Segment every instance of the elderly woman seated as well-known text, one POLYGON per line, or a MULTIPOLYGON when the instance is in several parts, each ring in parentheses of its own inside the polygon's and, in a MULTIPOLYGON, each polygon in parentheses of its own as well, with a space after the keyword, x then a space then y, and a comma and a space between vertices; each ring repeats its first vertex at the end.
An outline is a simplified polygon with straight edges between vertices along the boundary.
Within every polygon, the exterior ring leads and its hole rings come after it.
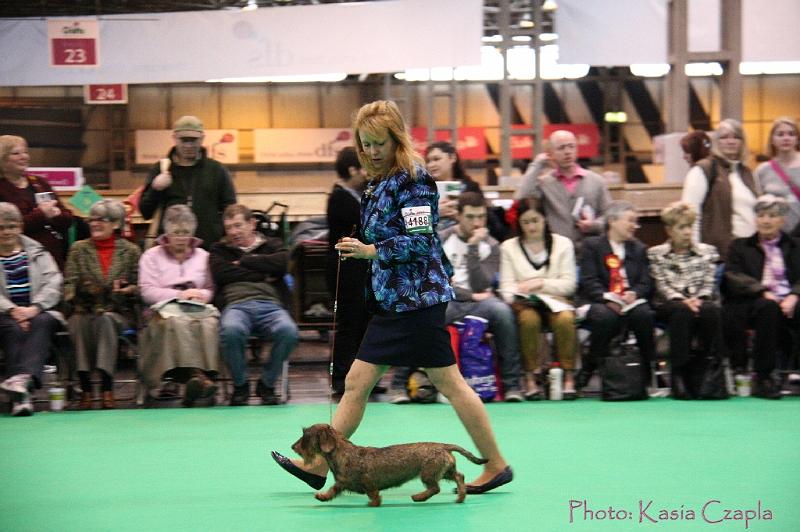
POLYGON ((720 360, 722 345, 722 315, 715 283, 716 271, 719 255, 714 247, 708 244, 693 242, 692 236, 696 213, 694 207, 688 203, 674 202, 662 211, 661 215, 669 240, 648 250, 651 274, 655 282, 655 294, 653 302, 657 318, 666 322, 669 340, 672 398, 685 399, 699 398, 700 390, 694 388, 693 383, 699 380, 690 378, 693 371, 702 371, 704 361, 694 359, 710 356, 720 360), (699 345, 697 350, 691 350, 692 338, 697 338, 699 345))
POLYGON ((104 199, 93 204, 89 212, 90 238, 76 242, 69 251, 65 271, 65 302, 69 304, 72 314, 68 321, 68 328, 75 347, 78 373, 82 390, 79 408, 88 410, 92 405, 90 374, 93 369, 98 369, 102 382, 102 407, 106 409, 114 408, 113 379, 118 353, 118 339, 120 332, 136 321, 138 266, 140 251, 138 247, 118 235, 124 226, 125 210, 120 202, 104 199))
POLYGON ((620 333, 624 322, 635 337, 642 357, 642 382, 649 382, 650 364, 653 359, 654 348, 652 311, 647 301, 651 294, 653 285, 645 245, 633 236, 639 226, 635 207, 626 201, 613 201, 606 210, 606 234, 586 239, 581 252, 579 294, 590 306, 586 320, 591 330, 589 355, 576 379, 577 389, 585 387, 594 372, 608 354, 611 341, 620 333))
POLYGON ((46 360, 52 335, 59 326, 60 314, 52 310, 61 300, 62 276, 53 258, 37 241, 22 235, 22 216, 20 210, 12 203, 0 202, 0 346, 4 352, 7 372, 10 376, 0 384, 0 388, 10 393, 12 401, 11 416, 31 416, 34 411, 30 395, 34 387, 40 387, 43 365, 46 360))
POLYGON ((734 371, 741 373, 747 371, 746 332, 749 327, 755 330, 753 354, 756 377, 754 396, 770 399, 781 399, 780 383, 771 376, 776 366, 776 353, 780 351, 786 355, 792 351, 792 333, 797 331, 796 307, 800 293, 800 241, 792 238, 782 230, 789 207, 785 199, 768 194, 758 197, 754 208, 757 232, 750 237, 735 239, 730 245, 723 287, 726 317, 726 335, 734 371))
POLYGON ((163 219, 164 234, 157 241, 157 245, 145 252, 139 261, 139 286, 142 300, 152 308, 147 326, 140 336, 140 365, 144 380, 152 396, 163 377, 171 377, 175 382, 186 382, 183 404, 191 407, 198 398, 213 398, 216 386, 210 377, 216 376, 219 366, 219 311, 209 304, 213 297, 213 284, 208 265, 208 252, 199 247, 201 240, 193 236, 198 222, 191 209, 185 205, 173 205, 165 211, 163 219))

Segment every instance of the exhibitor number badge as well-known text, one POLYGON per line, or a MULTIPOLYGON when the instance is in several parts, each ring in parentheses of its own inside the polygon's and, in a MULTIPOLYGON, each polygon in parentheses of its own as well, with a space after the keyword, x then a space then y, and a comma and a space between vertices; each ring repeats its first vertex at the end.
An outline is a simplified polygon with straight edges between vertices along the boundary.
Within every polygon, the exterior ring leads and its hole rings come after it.
POLYGON ((419 206, 413 207, 402 208, 401 211, 407 233, 411 234, 432 233, 433 231, 431 219, 431 206, 419 206))

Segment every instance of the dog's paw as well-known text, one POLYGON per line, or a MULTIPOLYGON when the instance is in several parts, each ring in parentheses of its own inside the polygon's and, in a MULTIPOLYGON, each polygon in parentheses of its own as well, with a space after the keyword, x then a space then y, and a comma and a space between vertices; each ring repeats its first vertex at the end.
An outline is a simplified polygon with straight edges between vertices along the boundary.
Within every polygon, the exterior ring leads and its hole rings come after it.
POLYGON ((315 494, 315 498, 319 501, 325 502, 330 501, 332 497, 326 493, 320 492, 319 492, 315 494))

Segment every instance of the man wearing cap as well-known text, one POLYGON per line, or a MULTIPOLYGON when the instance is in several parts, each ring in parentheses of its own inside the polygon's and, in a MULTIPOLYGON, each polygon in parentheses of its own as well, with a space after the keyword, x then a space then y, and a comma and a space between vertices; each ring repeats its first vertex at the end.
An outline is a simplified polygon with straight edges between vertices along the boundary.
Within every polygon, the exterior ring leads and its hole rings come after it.
MULTIPOLYGON (((204 136, 203 124, 196 116, 183 116, 173 124, 173 137, 175 144, 167 156, 167 160, 162 160, 150 170, 139 205, 139 209, 145 219, 152 219, 157 211, 163 212, 167 207, 176 204, 188 204, 197 218, 197 227, 196 236, 204 241, 202 246, 207 249, 224 235, 222 213, 227 206, 236 203, 236 195, 229 172, 223 165, 207 156, 206 149, 202 147, 204 136)), ((160 212, 152 223, 159 223, 159 234, 163 232, 160 212)))

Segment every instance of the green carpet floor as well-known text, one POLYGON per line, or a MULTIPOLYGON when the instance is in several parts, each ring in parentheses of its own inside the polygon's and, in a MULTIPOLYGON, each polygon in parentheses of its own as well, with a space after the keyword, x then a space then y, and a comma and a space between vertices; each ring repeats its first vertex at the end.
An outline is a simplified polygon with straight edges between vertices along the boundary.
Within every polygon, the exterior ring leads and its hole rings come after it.
MULTIPOLYGON (((504 453, 516 472, 515 482, 488 495, 467 497, 465 504, 455 505, 450 483, 443 481, 443 492, 424 503, 413 503, 408 496, 422 489, 418 480, 383 493, 383 507, 368 509, 366 496, 348 493, 329 503, 316 502, 310 489, 278 468, 267 455, 271 448, 288 454, 303 425, 328 421, 328 405, 39 413, 28 419, 1 417, 0 531, 177 531, 181 530, 272 531, 484 531, 707 530, 800 531, 800 397, 775 402, 738 398, 720 402, 678 402, 667 399, 618 404, 589 400, 555 403, 491 404, 488 408, 504 453), (762 519, 716 521, 725 517, 744 517, 745 510, 757 511, 760 500, 762 519), (675 510, 675 520, 659 520, 660 509, 675 510), (615 519, 605 514, 612 507, 615 519)), ((372 403, 354 440, 357 444, 381 446, 395 443, 430 440, 457 443, 474 449, 451 408, 445 405, 396 405, 372 403)), ((470 479, 477 475, 479 467, 458 456, 459 469, 470 479)))

